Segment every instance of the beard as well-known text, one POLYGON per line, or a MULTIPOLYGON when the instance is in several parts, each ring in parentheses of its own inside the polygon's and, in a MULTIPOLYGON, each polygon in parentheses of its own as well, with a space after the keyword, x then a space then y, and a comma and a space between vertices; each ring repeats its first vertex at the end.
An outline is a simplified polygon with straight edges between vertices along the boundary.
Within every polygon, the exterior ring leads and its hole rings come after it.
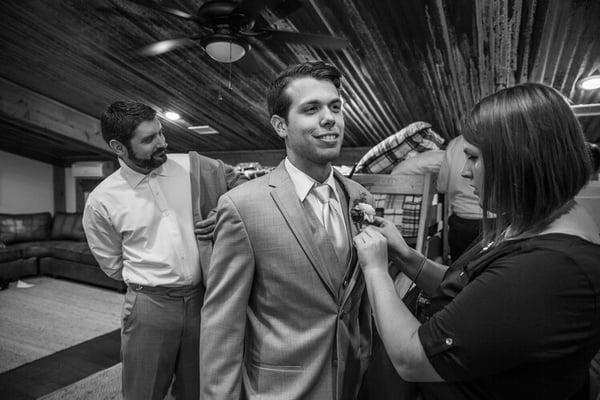
POLYGON ((157 168, 163 164, 167 161, 166 147, 159 148, 148 158, 139 158, 130 146, 126 146, 128 151, 129 160, 136 166, 142 169, 147 170, 152 170, 157 168))

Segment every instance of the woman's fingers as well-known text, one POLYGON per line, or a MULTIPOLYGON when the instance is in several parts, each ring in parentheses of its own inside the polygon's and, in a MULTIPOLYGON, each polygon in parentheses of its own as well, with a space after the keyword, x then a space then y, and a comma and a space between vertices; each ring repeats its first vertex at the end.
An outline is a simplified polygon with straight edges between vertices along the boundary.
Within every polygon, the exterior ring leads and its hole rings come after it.
POLYGON ((368 238, 379 241, 385 241, 386 239, 385 237, 380 231, 373 227, 368 227, 363 231, 368 238))
POLYGON ((370 227, 367 227, 360 233, 354 238, 354 242, 358 249, 370 251, 370 250, 381 251, 387 248, 387 238, 375 229, 370 227))
POLYGON ((373 225, 380 227, 387 223, 389 223, 389 221, 388 221, 383 218, 378 216, 374 216, 373 219, 373 225))
POLYGON ((357 249, 360 264, 363 271, 379 269, 387 269, 387 239, 373 227, 367 227, 354 238, 354 243, 357 249))

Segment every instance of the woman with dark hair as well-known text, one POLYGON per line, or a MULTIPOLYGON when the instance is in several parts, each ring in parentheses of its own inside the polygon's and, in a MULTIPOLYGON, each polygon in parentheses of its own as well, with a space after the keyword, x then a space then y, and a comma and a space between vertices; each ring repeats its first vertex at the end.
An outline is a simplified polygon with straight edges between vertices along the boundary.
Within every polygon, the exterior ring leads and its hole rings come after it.
POLYGON ((580 126, 562 95, 553 89, 540 84, 525 84, 503 90, 485 98, 475 106, 466 120, 464 128, 466 163, 461 174, 470 181, 480 199, 484 217, 484 239, 481 244, 469 250, 449 268, 427 259, 408 246, 393 224, 380 218, 354 238, 377 325, 387 351, 399 375, 407 381, 428 382, 419 386, 424 399, 468 399, 587 399, 589 383, 588 364, 600 347, 600 239, 597 227, 587 212, 573 198, 587 182, 591 169, 589 156, 580 126), (388 248, 392 259, 430 298, 435 312, 420 320, 414 317, 395 294, 393 283, 388 273, 388 248), (488 211, 497 214, 493 225, 485 217, 488 211))

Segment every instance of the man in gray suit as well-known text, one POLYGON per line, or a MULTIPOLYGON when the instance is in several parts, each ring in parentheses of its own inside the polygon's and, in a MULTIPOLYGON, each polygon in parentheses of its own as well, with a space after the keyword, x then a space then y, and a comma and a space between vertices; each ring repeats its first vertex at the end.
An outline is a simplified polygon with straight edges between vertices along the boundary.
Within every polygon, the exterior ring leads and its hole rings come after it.
POLYGON ((358 230, 348 217, 355 199, 371 203, 371 195, 360 185, 344 177, 332 168, 331 161, 339 157, 344 131, 340 86, 341 74, 335 67, 321 62, 308 62, 287 68, 271 84, 267 97, 272 126, 286 144, 287 157, 274 171, 224 195, 219 200, 213 253, 206 279, 207 287, 202 314, 200 361, 201 399, 355 399, 370 355, 371 333, 370 309, 366 295, 364 282, 351 240, 358 230), (328 193, 323 200, 320 189, 328 193))

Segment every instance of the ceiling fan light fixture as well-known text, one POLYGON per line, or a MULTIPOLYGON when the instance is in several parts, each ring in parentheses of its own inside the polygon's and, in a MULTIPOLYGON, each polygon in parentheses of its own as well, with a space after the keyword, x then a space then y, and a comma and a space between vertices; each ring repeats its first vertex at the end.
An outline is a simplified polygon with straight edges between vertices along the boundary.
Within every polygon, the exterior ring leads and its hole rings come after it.
POLYGON ((249 44, 242 39, 229 34, 215 34, 206 38, 204 42, 204 47, 208 55, 216 61, 223 63, 230 63, 235 62, 243 58, 249 49, 249 44))
POLYGON ((579 80, 578 84, 579 88, 583 89, 584 90, 590 90, 599 89, 600 87, 600 75, 596 74, 597 75, 592 75, 587 77, 580 80, 579 80))

